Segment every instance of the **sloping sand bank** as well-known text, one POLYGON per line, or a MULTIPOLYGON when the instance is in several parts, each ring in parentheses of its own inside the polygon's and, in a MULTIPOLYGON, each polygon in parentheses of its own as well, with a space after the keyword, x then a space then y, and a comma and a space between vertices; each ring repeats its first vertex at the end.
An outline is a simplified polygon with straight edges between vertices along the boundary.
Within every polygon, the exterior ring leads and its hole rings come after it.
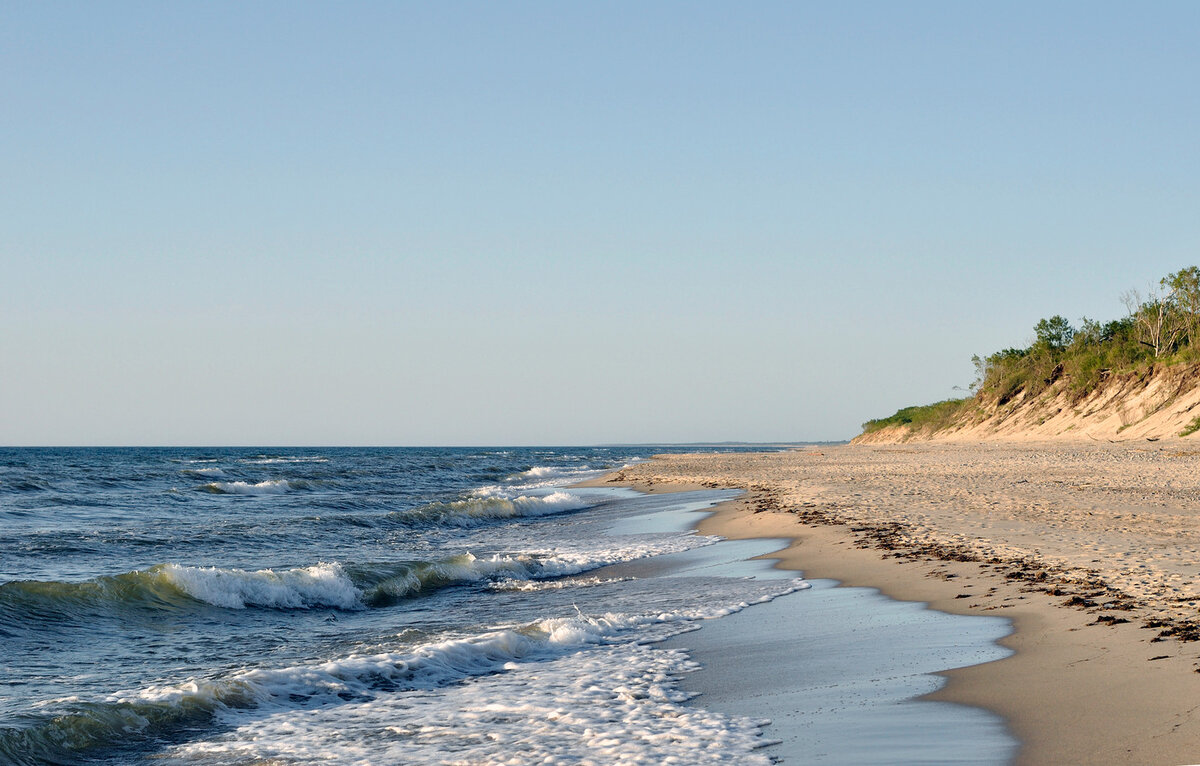
MULTIPOLYGON (((1072 391, 1070 379, 1061 379, 1044 392, 1032 397, 1023 392, 1004 404, 975 400, 952 425, 931 432, 904 426, 891 426, 855 437, 853 443, 891 444, 926 440, 964 442, 1002 440, 1006 442, 1023 441, 1141 441, 1145 439, 1175 439, 1189 431, 1198 434, 1193 424, 1200 413, 1200 365, 1159 366, 1139 371, 1111 376, 1081 397, 1072 391)), ((1194 435, 1189 440, 1200 439, 1200 435, 1194 435)))
POLYGON ((950 672, 950 683, 935 697, 989 708, 1004 716, 1022 743, 1019 764, 1183 764, 1200 762, 1200 453, 1181 441, 1136 445, 986 444, 855 445, 777 453, 662 456, 603 479, 651 491, 682 486, 734 487, 750 490, 744 501, 726 506, 701 524, 701 532, 729 537, 790 537, 794 544, 778 555, 781 566, 852 585, 873 585, 894 598, 925 601, 944 611, 1009 617, 1017 631, 1004 642, 1017 652, 1007 659, 950 672))

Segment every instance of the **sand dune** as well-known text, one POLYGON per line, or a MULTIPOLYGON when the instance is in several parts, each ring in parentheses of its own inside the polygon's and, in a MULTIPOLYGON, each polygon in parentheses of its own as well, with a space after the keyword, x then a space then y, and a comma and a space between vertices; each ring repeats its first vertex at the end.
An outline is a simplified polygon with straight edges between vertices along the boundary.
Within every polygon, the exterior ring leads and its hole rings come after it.
POLYGON ((927 440, 965 442, 1000 440, 1007 442, 1023 441, 1114 442, 1173 439, 1190 430, 1200 439, 1200 433, 1194 429, 1194 422, 1200 413, 1200 366, 1192 365, 1161 366, 1112 376, 1083 396, 1071 391, 1070 379, 1062 379, 1036 397, 1021 392, 1009 403, 979 402, 950 427, 930 433, 903 426, 892 426, 855 437, 854 443, 898 443, 927 440))

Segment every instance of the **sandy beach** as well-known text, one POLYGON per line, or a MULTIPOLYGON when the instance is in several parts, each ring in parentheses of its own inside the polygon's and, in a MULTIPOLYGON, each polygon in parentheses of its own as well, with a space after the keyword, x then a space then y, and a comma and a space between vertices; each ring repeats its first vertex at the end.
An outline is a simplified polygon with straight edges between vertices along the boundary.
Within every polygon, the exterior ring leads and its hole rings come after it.
POLYGON ((1200 451, 1180 440, 1154 442, 1085 443, 845 445, 775 453, 660 456, 599 480, 652 492, 701 486, 746 489, 743 499, 725 505, 699 525, 702 532, 733 538, 788 538, 792 544, 777 554, 779 566, 850 585, 874 586, 895 599, 921 601, 945 612, 1005 617, 1013 621, 1015 632, 1002 642, 1016 652, 1006 659, 949 672, 949 683, 932 697, 986 708, 1002 715, 1021 744, 1017 764, 1184 764, 1200 762, 1200 618, 1200 451))

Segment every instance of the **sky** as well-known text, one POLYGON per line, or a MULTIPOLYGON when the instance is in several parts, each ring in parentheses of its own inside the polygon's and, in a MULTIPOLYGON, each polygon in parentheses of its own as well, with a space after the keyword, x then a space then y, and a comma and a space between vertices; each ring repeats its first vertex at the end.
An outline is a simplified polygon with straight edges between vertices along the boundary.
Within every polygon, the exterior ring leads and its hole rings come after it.
POLYGON ((840 440, 901 407, 962 395, 973 379, 972 356, 1027 343, 1039 317, 1114 319, 1125 312, 1119 295, 1200 260, 1200 3, 1030 2, 636 2, 274 3, 5 3, 0 17, 0 445, 491 445, 840 440))

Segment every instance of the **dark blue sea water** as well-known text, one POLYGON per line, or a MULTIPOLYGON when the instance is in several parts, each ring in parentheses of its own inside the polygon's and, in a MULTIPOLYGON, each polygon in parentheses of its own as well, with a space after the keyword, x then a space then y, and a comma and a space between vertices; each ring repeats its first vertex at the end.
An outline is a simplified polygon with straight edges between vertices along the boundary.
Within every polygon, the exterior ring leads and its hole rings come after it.
POLYGON ((684 653, 652 647, 652 641, 804 586, 789 577, 744 577, 705 571, 657 577, 643 563, 671 559, 715 542, 663 521, 732 496, 722 491, 649 497, 626 490, 567 488, 570 484, 651 455, 651 448, 506 449, 6 449, 0 457, 0 764, 551 763, 766 763, 758 723, 685 706, 676 677, 689 666, 684 653))

